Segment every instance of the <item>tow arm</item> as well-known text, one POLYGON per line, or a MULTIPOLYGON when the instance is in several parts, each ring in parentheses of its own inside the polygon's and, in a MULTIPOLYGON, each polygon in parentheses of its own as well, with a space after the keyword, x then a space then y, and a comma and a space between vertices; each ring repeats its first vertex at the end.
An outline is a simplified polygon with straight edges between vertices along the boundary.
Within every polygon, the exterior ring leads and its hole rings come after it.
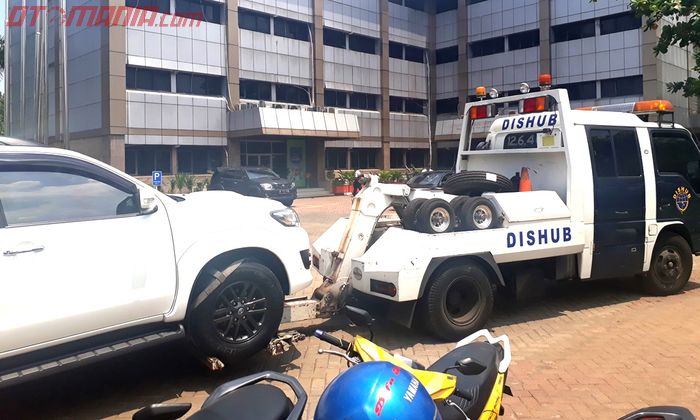
POLYGON ((353 199, 349 217, 340 219, 312 245, 312 264, 323 277, 323 283, 315 289, 311 298, 298 298, 285 301, 282 323, 294 322, 333 315, 343 308, 346 300, 352 290, 350 281, 351 273, 351 260, 362 255, 365 251, 383 212, 394 203, 406 204, 411 190, 407 185, 397 184, 381 184, 376 175, 371 175, 369 184, 353 199))

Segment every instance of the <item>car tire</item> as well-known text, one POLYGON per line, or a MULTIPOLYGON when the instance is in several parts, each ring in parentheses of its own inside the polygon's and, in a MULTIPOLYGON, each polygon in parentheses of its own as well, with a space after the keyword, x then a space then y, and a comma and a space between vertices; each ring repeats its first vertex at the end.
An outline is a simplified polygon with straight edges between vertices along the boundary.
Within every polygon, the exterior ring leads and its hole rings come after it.
POLYGON ((489 199, 482 197, 473 197, 471 200, 463 204, 460 215, 461 225, 464 230, 483 230, 493 228, 500 226, 500 222, 494 205, 489 199))
POLYGON ((412 230, 417 230, 417 214, 423 204, 429 200, 422 198, 418 198, 413 200, 409 201, 408 205, 404 208, 403 213, 401 220, 403 225, 405 229, 412 230))
POLYGON ((438 273, 431 281, 424 293, 422 299, 424 318, 427 322, 426 327, 440 338, 451 341, 461 339, 482 328, 492 313, 494 302, 494 288, 488 276, 478 264, 471 263, 453 265, 438 273))
POLYGON ((479 196, 486 192, 514 192, 513 184, 510 179, 502 175, 483 171, 463 171, 453 175, 446 180, 443 185, 443 189, 445 193, 455 195, 460 195, 479 196))
POLYGON ((689 280, 692 271, 693 261, 693 257, 691 249, 687 242, 682 236, 674 234, 662 234, 657 240, 653 252, 649 271, 643 275, 643 285, 645 290, 649 293, 656 296, 665 296, 675 294, 679 292, 685 287, 689 280))
POLYGON ((420 232, 432 234, 445 233, 451 232, 455 229, 456 219, 453 209, 448 201, 438 198, 434 198, 427 201, 421 205, 416 214, 417 226, 420 232))
POLYGON ((278 329, 282 317, 284 301, 284 294, 278 280, 272 271, 263 265, 252 260, 239 260, 221 269, 210 267, 203 272, 202 276, 206 276, 203 287, 191 305, 187 321, 188 335, 198 349, 207 355, 215 356, 227 363, 235 363, 265 348, 278 329))
POLYGON ((462 230, 464 224, 461 219, 464 206, 474 198, 467 196, 459 196, 451 200, 450 204, 456 217, 456 223, 455 230, 462 230))

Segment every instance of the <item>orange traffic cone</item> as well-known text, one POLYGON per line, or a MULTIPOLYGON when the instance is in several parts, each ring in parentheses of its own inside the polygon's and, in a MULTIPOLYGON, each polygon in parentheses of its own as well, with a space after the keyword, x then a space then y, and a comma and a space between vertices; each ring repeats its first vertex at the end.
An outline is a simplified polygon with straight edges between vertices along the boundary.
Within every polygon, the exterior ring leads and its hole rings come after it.
POLYGON ((529 176, 529 172, 527 167, 522 167, 520 176, 519 191, 522 192, 532 191, 532 186, 531 181, 529 176))

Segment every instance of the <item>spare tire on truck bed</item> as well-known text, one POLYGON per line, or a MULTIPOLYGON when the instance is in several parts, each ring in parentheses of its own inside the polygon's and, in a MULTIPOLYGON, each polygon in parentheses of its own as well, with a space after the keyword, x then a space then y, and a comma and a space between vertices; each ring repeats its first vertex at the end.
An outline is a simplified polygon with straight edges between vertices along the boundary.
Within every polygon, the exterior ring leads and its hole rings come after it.
POLYGON ((463 171, 453 175, 447 179, 443 185, 443 189, 445 193, 455 195, 465 195, 478 196, 486 192, 512 192, 515 190, 511 181, 506 177, 499 174, 483 171, 463 171))

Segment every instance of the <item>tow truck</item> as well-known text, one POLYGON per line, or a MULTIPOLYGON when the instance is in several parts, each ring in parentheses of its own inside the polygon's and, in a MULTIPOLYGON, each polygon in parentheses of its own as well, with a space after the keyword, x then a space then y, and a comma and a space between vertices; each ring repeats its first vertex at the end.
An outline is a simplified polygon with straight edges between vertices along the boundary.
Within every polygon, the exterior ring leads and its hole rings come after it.
POLYGON ((566 89, 551 89, 551 75, 541 76, 539 89, 523 84, 519 95, 501 97, 492 89, 488 99, 484 87, 477 89, 480 100, 465 107, 455 174, 466 180, 483 178, 487 186, 468 189, 468 196, 432 190, 430 198, 404 185, 379 183, 375 176, 353 200, 350 215, 337 221, 312 245, 312 265, 325 279, 315 291, 313 299, 286 304, 286 320, 299 319, 302 312, 309 316, 330 315, 339 311, 352 293, 384 299, 389 305, 390 318, 408 326, 423 323, 436 335, 447 340, 459 339, 483 327, 492 310, 496 292, 521 293, 543 281, 584 281, 635 276, 650 295, 670 295, 680 292, 689 281, 694 255, 700 254, 700 152, 692 134, 673 120, 673 105, 664 99, 572 110, 566 89), (531 188, 487 188, 513 172, 529 176, 531 188), (402 217, 402 225, 387 226, 382 215, 393 206, 402 217), (433 229, 430 234, 407 228, 420 215, 433 229))

